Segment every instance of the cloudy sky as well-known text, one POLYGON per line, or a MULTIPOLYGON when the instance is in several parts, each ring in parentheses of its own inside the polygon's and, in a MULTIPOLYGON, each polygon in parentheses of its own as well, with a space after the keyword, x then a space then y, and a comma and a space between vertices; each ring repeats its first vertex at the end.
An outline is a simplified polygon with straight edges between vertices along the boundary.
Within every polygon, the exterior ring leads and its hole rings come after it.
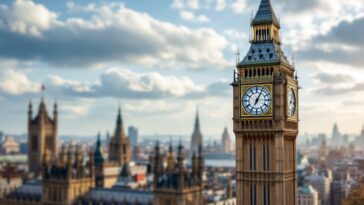
MULTIPOLYGON (((56 98, 60 109, 60 134, 93 135, 99 130, 103 132, 113 131, 118 103, 122 105, 125 124, 137 126, 142 134, 191 134, 195 111, 198 104, 201 116, 201 126, 205 135, 219 135, 226 125, 232 133, 232 101, 230 84, 235 63, 235 52, 239 47, 243 57, 248 50, 249 22, 252 14, 259 7, 259 0, 178 0, 70 1, 59 1, 1 0, 0 8, 0 129, 8 133, 26 133, 26 112, 29 99, 38 105, 40 96, 40 86, 43 82, 46 87, 45 97, 50 112, 56 98)), ((331 132, 332 123, 337 122, 341 131, 354 133, 360 130, 364 121, 364 71, 362 66, 364 62, 364 0, 272 0, 277 15, 280 19, 282 27, 281 31, 285 54, 290 58, 294 55, 302 88, 300 95, 301 133, 331 132)))

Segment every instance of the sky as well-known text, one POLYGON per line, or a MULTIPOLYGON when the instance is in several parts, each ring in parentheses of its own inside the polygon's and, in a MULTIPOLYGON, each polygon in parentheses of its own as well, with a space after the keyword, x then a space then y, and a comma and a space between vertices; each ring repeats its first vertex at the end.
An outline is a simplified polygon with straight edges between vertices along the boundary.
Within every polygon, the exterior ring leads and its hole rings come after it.
MULTIPOLYGON (((0 129, 8 133, 26 133, 27 108, 30 99, 36 111, 39 103, 41 83, 46 87, 44 95, 48 110, 51 114, 54 101, 58 102, 60 135, 95 135, 99 132, 114 131, 118 106, 121 104, 125 126, 133 125, 139 128, 140 134, 161 134, 188 135, 192 133, 196 107, 199 109, 202 133, 206 136, 222 134, 225 125, 232 136, 232 90, 231 85, 237 50, 239 47, 242 60, 249 48, 250 19, 259 6, 260 0, 152 0, 96 1, 83 0, 73 1, 59 1, 1 0, 0 8, 0 129)), ((364 74, 363 66, 364 37, 364 0, 271 0, 276 14, 280 20, 284 53, 290 59, 294 57, 301 87, 299 99, 301 133, 330 133, 333 125, 336 121, 341 132, 359 133, 364 122, 364 74)))

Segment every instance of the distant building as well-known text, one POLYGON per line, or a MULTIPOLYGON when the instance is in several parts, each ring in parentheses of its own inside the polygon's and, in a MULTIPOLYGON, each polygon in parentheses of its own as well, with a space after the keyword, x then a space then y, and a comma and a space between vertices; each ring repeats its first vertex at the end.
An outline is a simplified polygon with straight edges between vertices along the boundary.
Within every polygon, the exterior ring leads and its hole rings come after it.
POLYGON ((203 138, 202 134, 200 130, 200 125, 198 109, 196 112, 196 116, 195 120, 194 129, 192 134, 190 144, 191 142, 190 148, 191 154, 191 156, 193 151, 197 152, 199 145, 202 145, 203 147, 203 138))
POLYGON ((344 181, 333 181, 331 185, 331 191, 330 195, 331 201, 331 205, 342 205, 342 203, 346 197, 347 191, 345 186, 346 182, 344 181))
POLYGON ((147 171, 147 167, 145 166, 138 165, 134 165, 130 163, 125 163, 122 169, 118 178, 118 180, 113 187, 114 188, 128 189, 132 189, 134 190, 140 188, 146 187, 147 185, 147 176, 146 178, 147 171))
POLYGON ((320 203, 320 205, 330 205, 330 186, 331 182, 327 177, 320 175, 311 175, 307 177, 306 178, 307 183, 313 187, 318 192, 320 203))
POLYGON ((364 151, 364 125, 363 127, 360 134, 355 140, 355 148, 360 149, 358 150, 364 151))
POLYGON ((298 205, 319 205, 319 200, 318 193, 312 186, 308 185, 303 185, 303 186, 298 188, 298 205))
POLYGON ((4 141, 3 140, 1 144, 0 142, 0 153, 5 154, 18 154, 20 150, 20 147, 18 142, 11 136, 7 136, 4 141))
MULTIPOLYGON (((89 191, 94 185, 94 171, 93 156, 90 152, 88 163, 84 164, 84 156, 80 146, 75 150, 69 149, 67 150, 63 147, 60 153, 57 161, 50 163, 43 159, 42 174, 42 183, 26 184, 15 190, 6 196, 4 199, 0 200, 0 205, 19 205, 38 204, 51 205, 53 204, 68 205, 74 204, 75 200, 89 191)), ((46 154, 44 154, 45 158, 46 154)))
POLYGON ((0 131, 0 145, 2 143, 4 136, 4 132, 2 131, 0 131))
POLYGON ((226 126, 222 135, 221 142, 221 151, 225 153, 231 152, 232 150, 232 146, 231 139, 228 132, 227 128, 226 126))
POLYGON ((28 116, 28 161, 29 171, 35 173, 39 173, 41 169, 42 163, 48 163, 56 157, 57 150, 58 146, 57 142, 58 136, 58 118, 57 103, 54 104, 53 119, 49 116, 42 96, 37 116, 33 118, 33 112, 31 103, 29 103, 28 116), (46 159, 46 162, 42 161, 46 159))
POLYGON ((338 126, 335 122, 332 132, 331 145, 335 147, 337 147, 341 145, 342 143, 342 136, 340 132, 339 131, 338 126))
POLYGON ((198 156, 194 153, 191 160, 192 167, 190 171, 184 164, 185 159, 183 146, 181 144, 178 146, 177 159, 175 160, 171 145, 167 158, 167 169, 164 168, 162 162, 162 157, 160 151, 159 143, 156 144, 155 151, 153 173, 153 179, 154 205, 203 205, 203 190, 204 184, 203 180, 204 164, 204 159, 202 155, 202 146, 200 143, 198 150, 198 156))
POLYGON ((137 128, 133 126, 129 126, 128 129, 128 134, 130 141, 130 142, 133 147, 138 146, 139 142, 138 130, 137 128))
POLYGON ((122 166, 131 160, 131 154, 130 141, 128 137, 125 133, 123 126, 123 121, 121 113, 121 108, 119 108, 117 119, 115 133, 114 131, 114 136, 111 138, 109 146, 109 161, 112 162, 116 163, 117 165, 122 166))
POLYGON ((326 158, 328 154, 328 147, 326 141, 326 139, 323 139, 321 142, 320 147, 318 151, 318 155, 320 159, 326 159, 326 158))
POLYGON ((2 198, 3 197, 17 188, 23 184, 22 179, 23 171, 18 170, 15 166, 12 166, 8 164, 3 168, 0 171, 0 198, 2 198))

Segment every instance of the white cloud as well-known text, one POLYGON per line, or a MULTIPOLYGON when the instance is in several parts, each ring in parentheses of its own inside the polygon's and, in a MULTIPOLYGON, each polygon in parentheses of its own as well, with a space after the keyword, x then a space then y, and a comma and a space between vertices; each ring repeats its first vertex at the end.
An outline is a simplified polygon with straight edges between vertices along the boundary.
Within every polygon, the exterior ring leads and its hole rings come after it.
POLYGON ((200 8, 199 4, 199 0, 174 0, 171 6, 171 8, 178 9, 191 9, 195 10, 200 8))
POLYGON ((144 73, 136 73, 126 69, 118 68, 113 68, 106 71, 96 80, 92 82, 88 81, 80 82, 82 81, 69 80, 53 75, 49 76, 45 81, 48 91, 54 95, 65 96, 71 96, 85 98, 92 98, 107 97, 118 98, 141 99, 156 99, 174 97, 184 97, 197 94, 206 94, 208 91, 207 87, 201 85, 197 85, 187 77, 164 76, 156 72, 144 73))
POLYGON ((245 11, 247 7, 247 5, 246 0, 235 0, 231 5, 232 11, 235 13, 241 13, 245 12, 245 11))
POLYGON ((16 0, 10 7, 4 6, 0 7, 0 27, 6 28, 14 32, 25 34, 29 34, 35 36, 41 36, 42 31, 49 29, 53 24, 60 24, 57 20, 57 14, 50 11, 41 4, 36 4, 32 1, 26 0, 16 0))
POLYGON ((178 9, 182 9, 186 6, 184 6, 184 1, 182 0, 174 0, 171 6, 171 8, 178 9))
POLYGON ((194 9, 198 9, 199 7, 199 0, 187 0, 187 4, 189 8, 194 9))
MULTIPOLYGON (((127 8, 122 4, 110 4, 112 5, 88 6, 85 10, 93 16, 88 20, 74 17, 63 20, 58 24, 41 31, 42 39, 36 38, 30 38, 20 35, 15 35, 9 38, 9 31, 0 30, 0 50, 11 50, 13 51, 0 54, 7 57, 25 60, 41 60, 59 66, 66 66, 89 67, 111 62, 124 63, 133 63, 151 67, 178 68, 188 68, 197 69, 211 65, 215 68, 226 68, 229 64, 223 55, 228 43, 226 39, 211 28, 205 28, 193 29, 158 20, 145 13, 141 13, 127 8), (14 48, 14 43, 23 44, 14 48)), ((205 16, 195 16, 196 21, 205 22, 210 20, 205 16)), ((7 17, 0 20, 6 23, 11 22, 13 14, 8 13, 7 17)), ((32 16, 33 10, 29 10, 27 14, 32 16)), ((72 7, 81 7, 76 5, 72 7)))
POLYGON ((28 78, 24 73, 10 69, 8 70, 2 71, 0 77, 0 90, 4 93, 14 95, 18 95, 28 93, 34 93, 40 90, 40 84, 31 82, 28 78))
POLYGON ((226 5, 226 0, 216 0, 216 5, 215 9, 218 11, 221 11, 225 9, 226 5))
POLYGON ((210 20, 207 16, 203 15, 198 15, 196 16, 193 12, 187 11, 180 11, 180 16, 183 20, 197 22, 210 22, 210 20))
POLYGON ((85 115, 89 113, 90 108, 90 104, 83 102, 79 104, 74 104, 76 103, 69 104, 62 102, 62 105, 60 107, 60 112, 62 113, 71 114, 71 116, 76 116, 85 115))

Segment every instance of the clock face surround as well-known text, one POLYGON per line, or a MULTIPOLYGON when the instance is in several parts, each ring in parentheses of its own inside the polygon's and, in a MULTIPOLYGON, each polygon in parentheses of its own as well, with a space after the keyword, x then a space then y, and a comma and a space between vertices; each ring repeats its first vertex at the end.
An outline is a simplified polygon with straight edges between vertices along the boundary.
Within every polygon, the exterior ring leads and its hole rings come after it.
POLYGON ((290 88, 288 92, 287 102, 288 106, 288 114, 291 118, 292 117, 295 115, 296 111, 296 98, 295 93, 293 89, 294 88, 290 88))
POLYGON ((249 87, 243 94, 242 99, 242 107, 249 115, 256 116, 260 116, 266 114, 269 110, 271 106, 272 102, 272 98, 271 93, 265 86, 256 85, 256 86, 249 87))

